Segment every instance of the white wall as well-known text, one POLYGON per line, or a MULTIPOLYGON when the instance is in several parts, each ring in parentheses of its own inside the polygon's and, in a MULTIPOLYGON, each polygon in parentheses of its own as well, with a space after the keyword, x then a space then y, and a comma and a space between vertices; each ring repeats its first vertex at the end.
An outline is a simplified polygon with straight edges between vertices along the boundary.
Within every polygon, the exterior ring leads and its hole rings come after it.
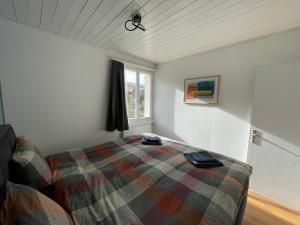
MULTIPOLYGON (((41 150, 45 154, 61 151, 71 148, 88 146, 119 138, 119 133, 105 132, 107 88, 109 63, 109 57, 100 50, 80 43, 45 32, 39 31, 13 22, 0 20, 0 78, 2 86, 6 122, 12 124, 18 135, 24 135, 33 141, 41 150)), ((145 130, 138 128, 145 132, 149 132, 148 126, 145 130)), ((118 55, 118 57, 124 58, 124 56, 118 55)))
POLYGON ((300 30, 272 36, 272 37, 241 44, 217 50, 204 54, 186 58, 159 65, 158 71, 155 75, 155 89, 154 108, 155 132, 161 135, 184 141, 192 145, 221 153, 241 160, 246 161, 250 126, 250 117, 252 92, 256 67, 260 65, 278 64, 283 63, 300 61, 300 30), (221 82, 218 106, 187 105, 183 103, 183 91, 184 79, 189 78, 211 75, 221 75, 221 82))
POLYGON ((5 122, 4 114, 3 111, 2 96, 1 85, 1 81, 0 84, 0 125, 4 124, 5 122))

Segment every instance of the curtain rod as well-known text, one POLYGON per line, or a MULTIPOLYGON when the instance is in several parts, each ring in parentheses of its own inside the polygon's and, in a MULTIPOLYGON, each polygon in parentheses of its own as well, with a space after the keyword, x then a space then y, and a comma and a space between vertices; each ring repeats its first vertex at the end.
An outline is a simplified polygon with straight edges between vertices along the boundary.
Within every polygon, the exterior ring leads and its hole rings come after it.
POLYGON ((157 71, 156 69, 145 66, 130 62, 126 61, 116 58, 111 57, 113 58, 110 59, 115 60, 121 62, 130 66, 132 66, 147 70, 152 71, 157 71))

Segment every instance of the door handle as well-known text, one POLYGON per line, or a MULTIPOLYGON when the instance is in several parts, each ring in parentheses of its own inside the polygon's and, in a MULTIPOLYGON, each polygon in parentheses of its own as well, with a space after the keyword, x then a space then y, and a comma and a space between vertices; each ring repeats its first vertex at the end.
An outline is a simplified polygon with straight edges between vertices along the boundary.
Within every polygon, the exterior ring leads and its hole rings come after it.
POLYGON ((262 141, 264 141, 276 147, 281 150, 282 150, 299 158, 300 158, 300 155, 292 151, 291 151, 284 147, 279 145, 280 144, 277 144, 270 140, 264 138, 262 132, 261 132, 257 130, 252 130, 251 141, 254 144, 260 146, 262 141))
POLYGON ((261 143, 262 136, 262 132, 261 132, 257 130, 252 130, 251 141, 253 144, 260 145, 261 143))

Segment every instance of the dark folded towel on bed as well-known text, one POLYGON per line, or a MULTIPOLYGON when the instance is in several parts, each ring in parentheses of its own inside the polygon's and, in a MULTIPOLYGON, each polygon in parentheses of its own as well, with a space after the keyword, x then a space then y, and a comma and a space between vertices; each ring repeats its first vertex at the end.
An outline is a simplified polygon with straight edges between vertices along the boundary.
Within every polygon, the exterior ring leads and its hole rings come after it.
POLYGON ((198 167, 205 168, 216 167, 223 166, 223 163, 222 163, 213 157, 206 151, 200 151, 202 152, 184 153, 184 155, 189 162, 198 167))
POLYGON ((147 136, 143 136, 142 143, 142 144, 147 145, 159 145, 163 144, 161 143, 161 139, 159 137, 155 136, 156 137, 147 136))

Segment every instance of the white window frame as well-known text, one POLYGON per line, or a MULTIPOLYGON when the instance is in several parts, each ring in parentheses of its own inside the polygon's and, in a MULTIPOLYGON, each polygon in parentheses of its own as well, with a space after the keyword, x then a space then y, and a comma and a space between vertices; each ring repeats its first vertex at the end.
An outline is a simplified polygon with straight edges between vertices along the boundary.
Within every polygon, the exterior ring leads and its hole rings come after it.
MULTIPOLYGON (((135 111, 135 118, 130 118, 128 119, 129 123, 129 126, 132 127, 147 125, 152 125, 153 123, 153 92, 154 88, 153 87, 153 83, 154 71, 153 71, 143 68, 125 64, 125 69, 134 70, 136 71, 136 84, 137 86, 135 90, 136 91, 135 96, 136 94, 135 111), (144 72, 145 72, 150 75, 150 103, 149 108, 150 106, 149 114, 151 114, 147 117, 138 117, 138 109, 139 93, 140 79, 140 75, 141 71, 144 72)), ((127 89, 126 92, 126 108, 128 104, 127 99, 127 89)), ((125 82, 125 87, 127 87, 127 86, 125 82)), ((125 81, 126 82, 126 79, 124 79, 125 81)))

